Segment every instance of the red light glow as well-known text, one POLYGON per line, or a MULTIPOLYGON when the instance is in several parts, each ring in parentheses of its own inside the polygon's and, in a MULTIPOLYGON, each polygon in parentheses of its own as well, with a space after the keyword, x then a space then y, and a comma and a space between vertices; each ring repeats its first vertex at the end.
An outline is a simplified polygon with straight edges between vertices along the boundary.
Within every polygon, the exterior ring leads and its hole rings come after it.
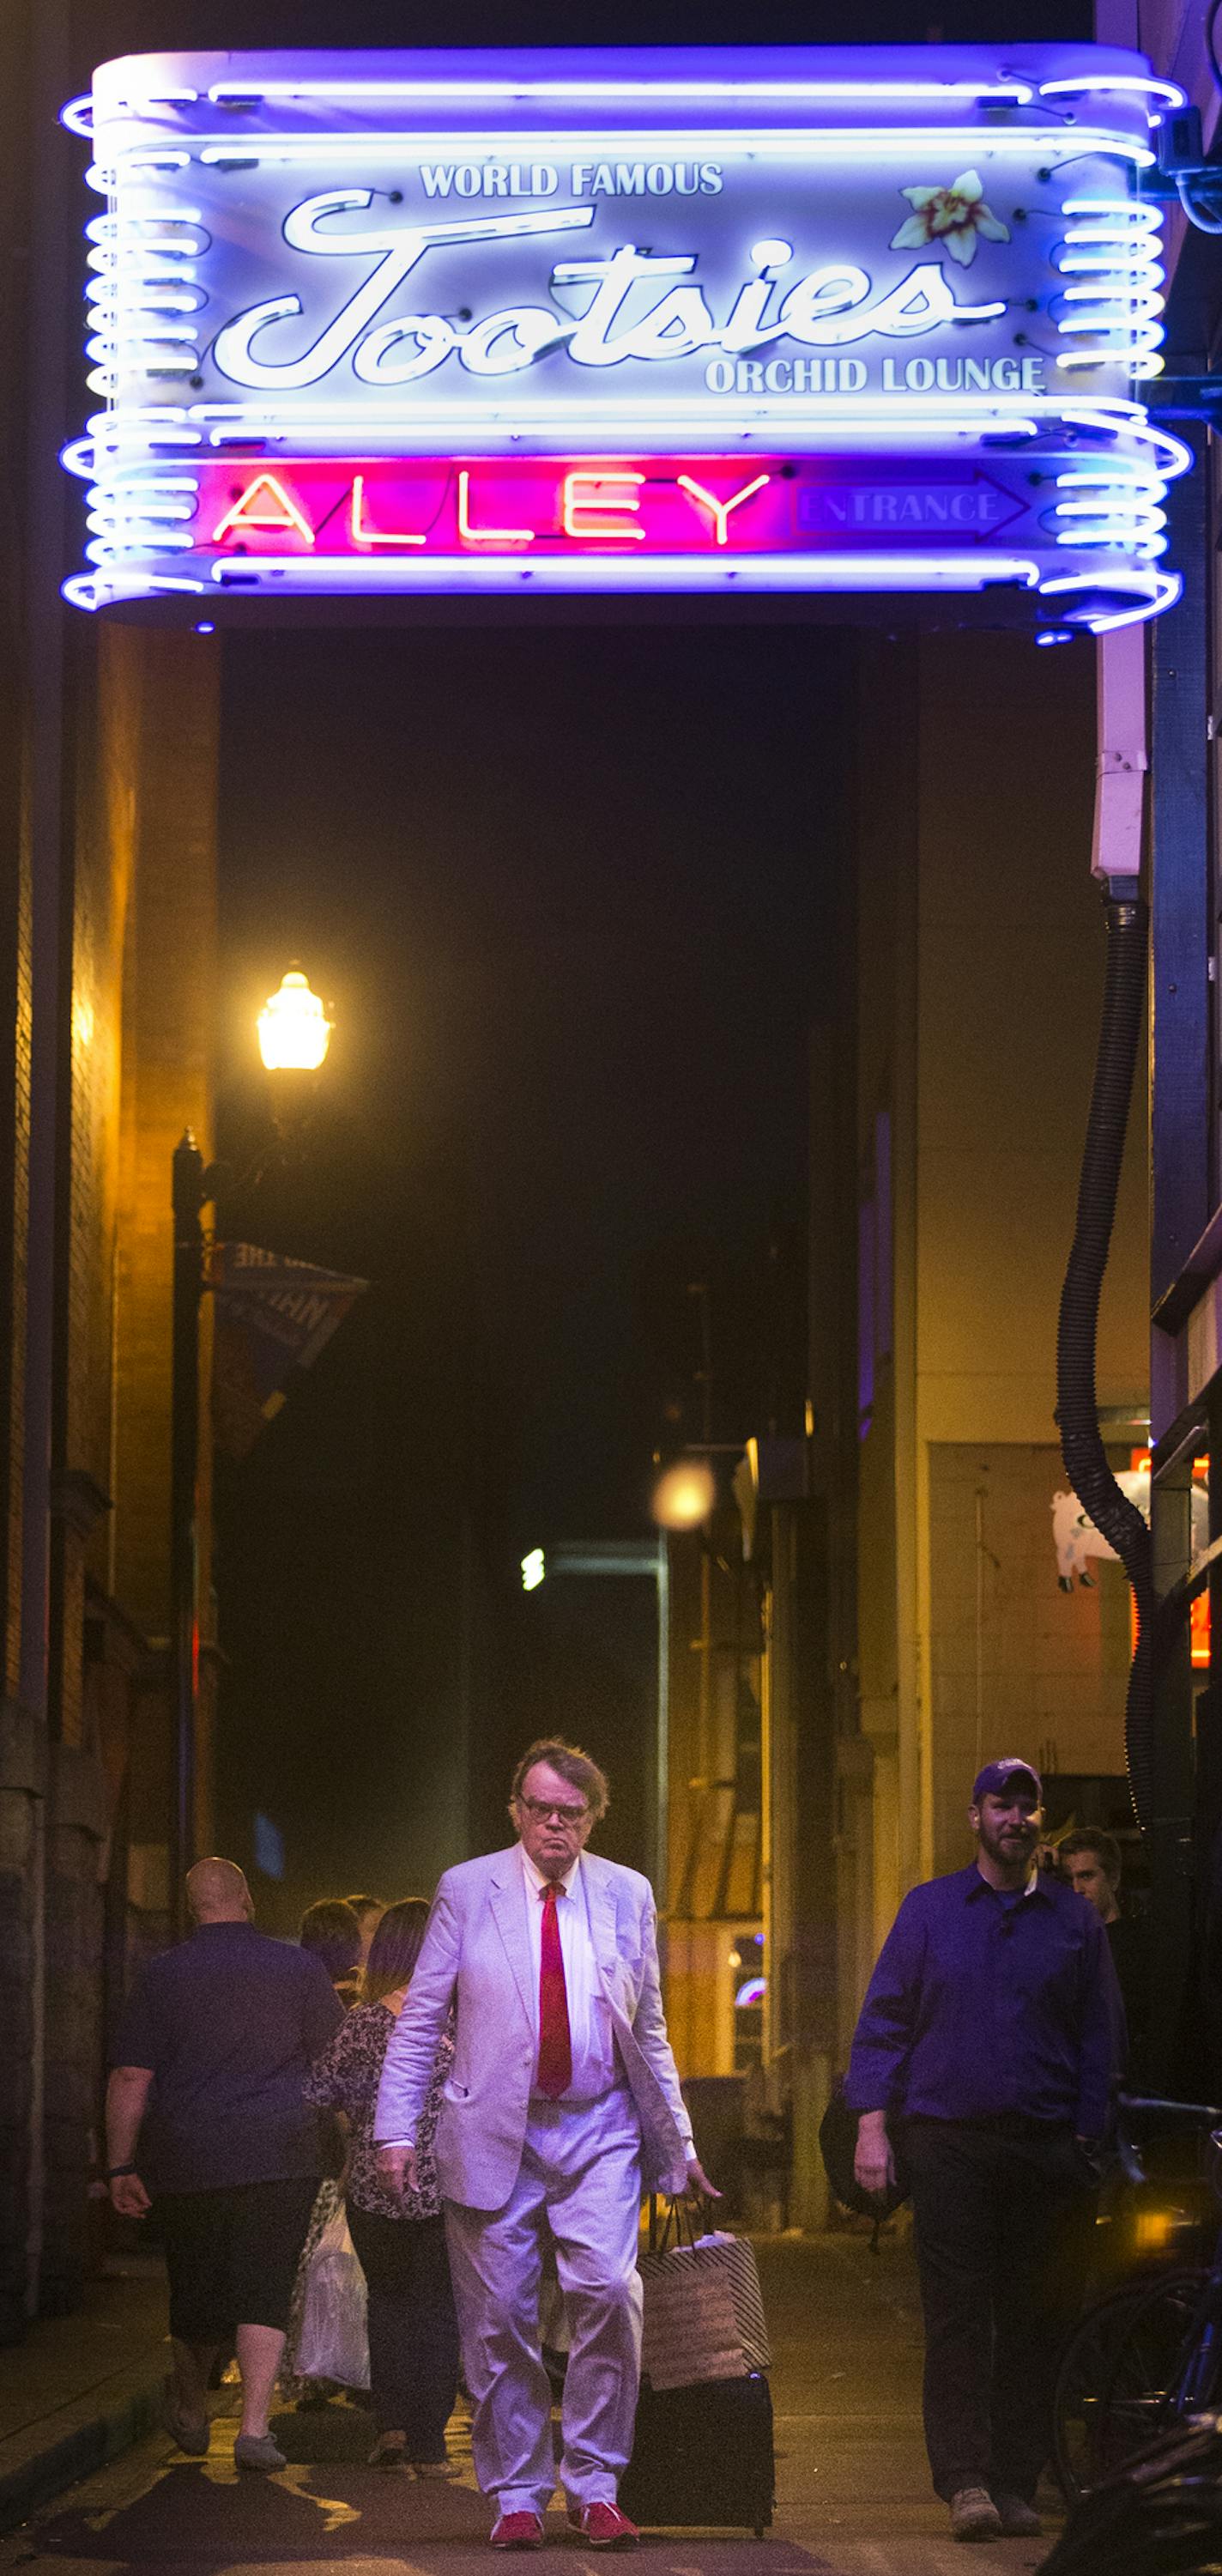
MULTIPOLYGON (((1189 1606, 1190 1646, 1190 1661, 1194 1669, 1208 1670, 1210 1664, 1211 1644, 1210 1594, 1207 1587, 1194 1596, 1189 1606)), ((1133 1470, 1147 1472, 1151 1466, 1151 1453, 1148 1447, 1132 1449, 1129 1463, 1133 1470)), ((1193 1482, 1204 1487, 1208 1485, 1208 1460, 1199 1458, 1193 1462, 1193 1482)), ((1136 1646, 1137 1626, 1135 1606, 1131 1606, 1131 1634, 1134 1651, 1136 1646)))

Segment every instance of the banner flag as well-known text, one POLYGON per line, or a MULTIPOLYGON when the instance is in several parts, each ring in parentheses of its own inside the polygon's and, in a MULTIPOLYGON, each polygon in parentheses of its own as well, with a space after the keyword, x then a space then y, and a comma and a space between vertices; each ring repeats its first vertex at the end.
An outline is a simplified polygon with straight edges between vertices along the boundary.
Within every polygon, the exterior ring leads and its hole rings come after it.
POLYGON ((294 1381, 312 1365, 369 1283, 248 1244, 214 1244, 208 1258, 205 1285, 213 1294, 215 1315, 212 1381, 213 1429, 218 1446, 235 1459, 250 1453, 265 1424, 284 1406, 294 1381))

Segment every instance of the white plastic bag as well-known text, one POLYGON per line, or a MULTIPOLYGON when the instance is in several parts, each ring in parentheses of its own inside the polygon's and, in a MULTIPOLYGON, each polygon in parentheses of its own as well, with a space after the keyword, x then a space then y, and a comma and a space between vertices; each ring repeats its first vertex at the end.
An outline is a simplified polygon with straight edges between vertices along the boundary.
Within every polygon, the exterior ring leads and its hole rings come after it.
POLYGON ((342 2386, 366 2390, 370 2383, 365 2279, 351 2239, 342 2203, 319 2237, 307 2275, 295 2369, 300 2377, 333 2381, 342 2386))

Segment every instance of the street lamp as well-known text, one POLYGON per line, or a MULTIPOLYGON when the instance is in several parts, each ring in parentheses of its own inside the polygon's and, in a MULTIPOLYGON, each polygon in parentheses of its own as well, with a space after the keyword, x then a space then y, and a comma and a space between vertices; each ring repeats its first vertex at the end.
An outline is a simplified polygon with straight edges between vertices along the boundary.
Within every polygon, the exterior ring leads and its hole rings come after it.
POLYGON ((659 1527, 666 1530, 683 1531, 694 1529, 708 1520, 716 1504, 717 1491, 714 1473, 705 1459, 693 1458, 679 1461, 663 1472, 653 1490, 650 1506, 651 1516, 659 1527))
POLYGON ((333 1023, 328 1019, 321 999, 311 990, 307 976, 296 966, 286 972, 277 991, 269 996, 257 1020, 259 1046, 264 1067, 269 1073, 290 1072, 312 1073, 319 1070, 327 1054, 333 1023))
MULTIPOLYGON (((189 1128, 174 1151, 172 1190, 174 1239, 172 1324, 170 1546, 171 1644, 174 1692, 174 1747, 171 1852, 171 1906, 179 1930, 185 1929, 183 1883, 194 1854, 194 1813, 199 1654, 197 1524, 198 1509, 200 1306, 204 1283, 203 1209, 215 1201, 219 1167, 207 1164, 189 1128)), ((322 1068, 334 1026, 300 968, 291 967, 257 1018, 261 1061, 274 1080, 293 1090, 322 1068)))

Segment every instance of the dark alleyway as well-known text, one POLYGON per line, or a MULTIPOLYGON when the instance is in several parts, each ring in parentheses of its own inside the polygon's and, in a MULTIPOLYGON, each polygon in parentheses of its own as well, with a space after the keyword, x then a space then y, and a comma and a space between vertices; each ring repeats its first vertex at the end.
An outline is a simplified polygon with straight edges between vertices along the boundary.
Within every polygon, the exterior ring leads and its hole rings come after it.
MULTIPOLYGON (((946 2538, 944 2512, 929 2493, 919 2422, 920 2326, 910 2257, 904 2243, 886 2243, 873 2261, 863 2235, 776 2241, 759 2247, 774 2344, 778 2466, 778 2513, 770 2538, 672 2536, 647 2543, 642 2564, 650 2576, 946 2576, 963 2568, 963 2553, 946 2538)), ((284 2576, 474 2576, 491 2565, 485 2546, 488 2519, 465 2457, 462 2481, 440 2491, 367 2470, 368 2417, 342 2403, 319 2415, 280 2417, 275 2425, 292 2464, 276 2479, 239 2478, 232 2461, 233 2420, 219 2420, 207 2464, 184 2464, 159 2435, 80 2486, 0 2546, 0 2569, 73 2576, 254 2576, 266 2568, 284 2576)), ((1003 2576, 1037 2565, 1042 2544, 1014 2541, 993 2548, 988 2564, 1003 2576)), ((592 2576, 593 2562, 561 2540, 572 2576, 592 2576)))

